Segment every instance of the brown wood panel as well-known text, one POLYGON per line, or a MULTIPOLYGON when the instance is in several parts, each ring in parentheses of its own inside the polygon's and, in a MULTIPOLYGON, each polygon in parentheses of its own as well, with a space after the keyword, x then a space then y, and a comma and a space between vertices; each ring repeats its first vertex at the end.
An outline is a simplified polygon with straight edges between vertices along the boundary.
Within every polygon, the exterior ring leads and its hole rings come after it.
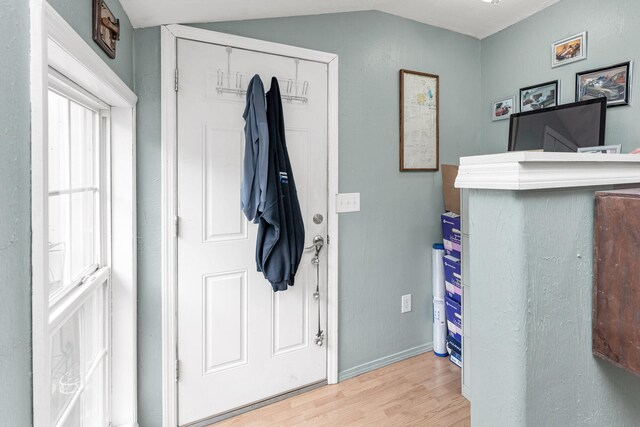
POLYGON ((470 404, 461 394, 461 370, 447 359, 437 357, 429 352, 333 385, 326 386, 215 424, 215 426, 254 426, 259 427, 304 426, 470 426, 470 404))
POLYGON ((626 189, 607 192, 597 192, 595 200, 594 260, 593 315, 593 333, 592 338, 593 354, 637 374, 640 374, 640 189, 626 189))

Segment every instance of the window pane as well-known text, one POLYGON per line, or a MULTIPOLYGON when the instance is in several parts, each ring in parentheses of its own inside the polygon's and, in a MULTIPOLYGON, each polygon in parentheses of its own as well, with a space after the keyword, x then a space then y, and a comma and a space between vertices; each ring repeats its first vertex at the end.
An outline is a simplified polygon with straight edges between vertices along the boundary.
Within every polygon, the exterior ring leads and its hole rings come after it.
POLYGON ((95 165, 95 154, 94 147, 96 138, 94 120, 96 113, 78 104, 70 102, 70 123, 71 183, 71 188, 82 188, 93 187, 95 183, 94 175, 95 165))
POLYGON ((70 245, 69 238, 70 233, 69 226, 69 216, 70 198, 69 194, 49 196, 49 219, 48 223, 49 235, 49 272, 50 294, 51 296, 63 288, 69 281, 69 249, 70 245))
MULTIPOLYGON (((82 422, 82 398, 77 400, 69 415, 64 422, 59 424, 59 427, 83 427, 82 422)), ((101 424, 94 423, 92 424, 86 424, 86 426, 98 426, 101 424)))
POLYGON ((89 268, 98 262, 97 245, 99 241, 97 171, 98 138, 97 134, 98 118, 97 113, 53 91, 49 91, 49 145, 48 149, 49 203, 49 264, 50 296, 54 296, 61 291, 82 278, 89 268))
POLYGON ((104 375, 104 359, 102 359, 96 367, 91 376, 88 378, 87 383, 83 397, 84 405, 84 412, 83 416, 84 422, 84 426, 105 426, 104 401, 105 396, 104 375))
POLYGON ((101 287, 88 299, 84 306, 83 319, 83 338, 85 375, 87 374, 92 365, 105 348, 104 315, 105 317, 104 302, 104 287, 101 287))
POLYGON ((70 188, 69 175, 69 100, 52 91, 49 91, 48 104, 48 167, 49 191, 67 190, 70 188))
POLYGON ((78 311, 52 336, 51 343, 51 417, 52 425, 55 425, 65 409, 69 404, 75 394, 79 391, 81 384, 80 355, 80 321, 78 311))
POLYGON ((51 426, 107 426, 109 394, 106 389, 109 372, 107 349, 108 343, 105 329, 108 319, 108 286, 107 281, 93 289, 88 286, 72 289, 100 263, 100 191, 99 159, 102 124, 99 113, 76 102, 74 95, 66 96, 67 90, 62 86, 49 91, 48 118, 48 219, 50 303, 64 312, 54 319, 50 331, 51 397, 50 416, 51 426))
POLYGON ((94 263, 95 244, 94 243, 94 228, 95 224, 94 211, 94 198, 96 193, 92 191, 85 191, 71 194, 71 266, 71 276, 72 280, 79 278, 86 269, 94 263))

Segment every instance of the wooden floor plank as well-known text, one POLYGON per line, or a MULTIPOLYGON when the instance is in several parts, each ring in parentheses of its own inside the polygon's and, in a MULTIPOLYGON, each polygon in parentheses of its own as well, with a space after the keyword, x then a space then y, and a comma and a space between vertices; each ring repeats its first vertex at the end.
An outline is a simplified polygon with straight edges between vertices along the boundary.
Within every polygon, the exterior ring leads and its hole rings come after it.
POLYGON ((325 386, 215 424, 215 427, 233 427, 237 426, 276 427, 301 426, 319 427, 332 426, 470 426, 470 406, 468 401, 461 396, 460 369, 446 359, 437 357, 430 352, 376 370, 342 382, 336 385, 325 386))

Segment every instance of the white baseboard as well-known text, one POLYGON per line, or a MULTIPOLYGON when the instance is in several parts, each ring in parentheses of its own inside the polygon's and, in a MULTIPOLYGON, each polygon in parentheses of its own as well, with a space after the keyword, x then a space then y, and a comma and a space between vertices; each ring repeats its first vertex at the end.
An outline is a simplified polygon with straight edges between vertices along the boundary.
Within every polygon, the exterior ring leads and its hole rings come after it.
POLYGON ((470 403, 471 400, 471 392, 469 387, 463 384, 462 387, 462 396, 466 398, 470 403))
POLYGON ((350 368, 340 372, 339 373, 339 381, 343 381, 371 371, 403 360, 433 350, 433 343, 431 342, 399 352, 350 368))

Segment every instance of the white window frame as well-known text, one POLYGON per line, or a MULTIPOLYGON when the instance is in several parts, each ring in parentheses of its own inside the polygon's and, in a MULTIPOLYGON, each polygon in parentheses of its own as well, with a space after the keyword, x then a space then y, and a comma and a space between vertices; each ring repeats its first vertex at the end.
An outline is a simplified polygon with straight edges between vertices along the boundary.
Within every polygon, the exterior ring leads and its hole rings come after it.
MULTIPOLYGON (((49 297, 49 308, 48 343, 63 324, 70 319, 99 288, 105 288, 106 294, 103 301, 104 315, 105 352, 98 357, 106 367, 104 406, 107 419, 111 420, 111 395, 109 391, 111 386, 111 323, 108 309, 111 305, 110 237, 111 221, 110 184, 111 180, 110 159, 110 106, 95 97, 54 69, 48 68, 48 91, 53 91, 73 102, 87 108, 96 113, 97 142, 96 146, 98 159, 94 164, 97 169, 99 203, 96 211, 99 229, 98 238, 94 245, 98 252, 92 264, 60 292, 49 297)), ((62 414, 61 423, 69 415, 85 387, 84 381, 62 414)), ((47 390, 51 387, 50 378, 46 378, 47 390)), ((47 191, 47 201, 50 196, 47 191)))
POLYGON ((136 281, 135 121, 137 97, 119 77, 45 0, 30 0, 31 24, 31 60, 30 65, 31 99, 32 266, 33 421, 35 426, 50 426, 50 320, 56 321, 63 303, 76 298, 64 299, 50 311, 48 269, 48 232, 47 131, 47 99, 50 67, 55 69, 80 87, 89 88, 92 95, 106 103, 110 108, 110 126, 111 156, 105 156, 110 168, 118 171, 103 188, 103 197, 110 201, 111 228, 102 220, 103 233, 110 238, 110 246, 102 257, 111 268, 98 270, 84 286, 73 290, 88 293, 84 288, 99 286, 110 275, 111 308, 110 317, 111 364, 117 367, 117 373, 110 380, 111 410, 111 425, 116 426, 137 426, 136 281))
POLYGON ((48 89, 53 91, 75 103, 94 111, 97 115, 97 129, 99 133, 97 146, 99 159, 96 165, 98 169, 98 180, 96 184, 100 200, 97 212, 100 229, 98 235, 98 240, 94 243, 98 252, 95 262, 86 268, 81 275, 73 279, 71 283, 60 292, 50 297, 50 306, 53 310, 55 305, 59 303, 81 283, 90 280, 92 276, 102 268, 110 266, 110 241, 109 237, 110 223, 110 184, 111 180, 110 163, 110 106, 95 97, 54 69, 50 67, 48 77, 48 89))

